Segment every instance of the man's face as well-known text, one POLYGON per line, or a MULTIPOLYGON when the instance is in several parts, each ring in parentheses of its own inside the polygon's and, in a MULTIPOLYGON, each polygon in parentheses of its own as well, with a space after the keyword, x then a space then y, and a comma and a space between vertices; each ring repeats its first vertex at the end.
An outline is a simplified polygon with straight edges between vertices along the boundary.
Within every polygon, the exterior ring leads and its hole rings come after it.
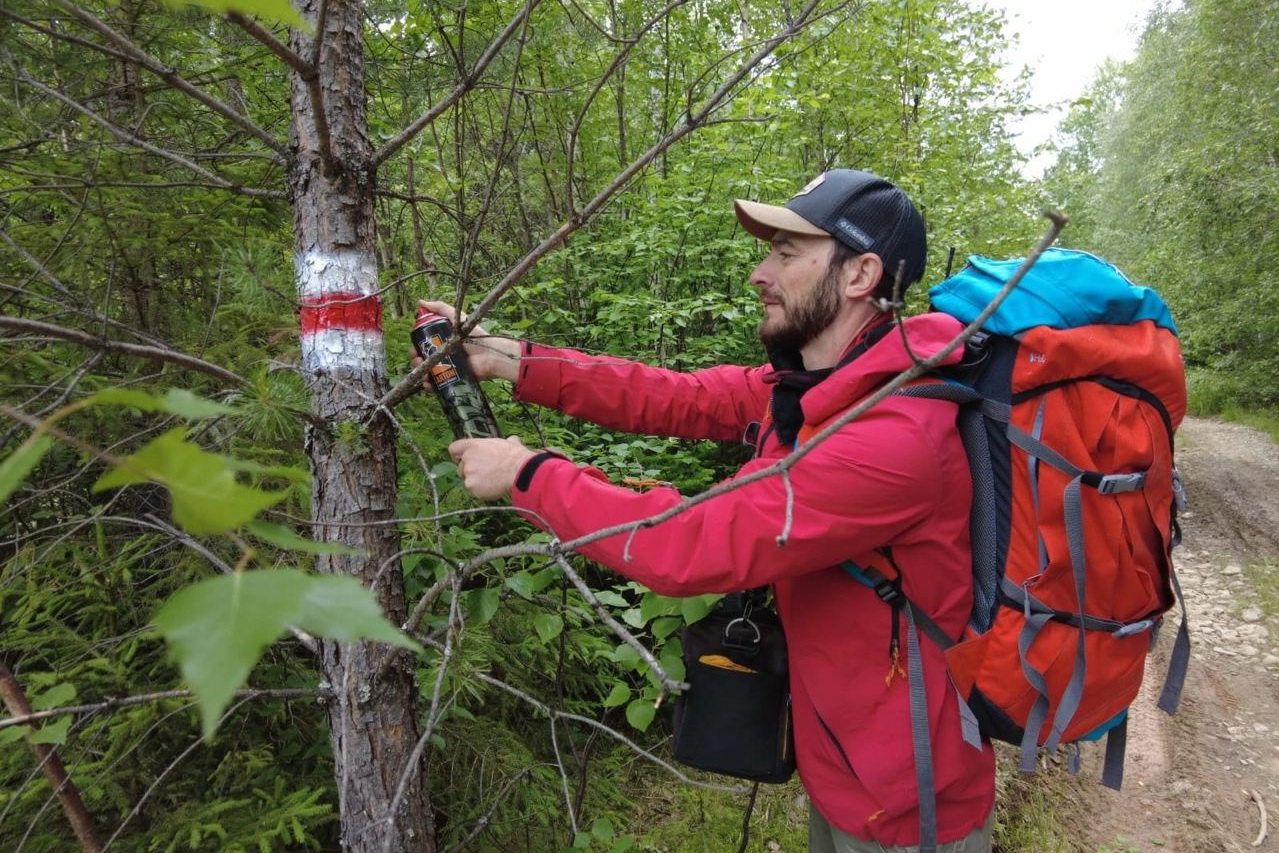
POLYGON ((771 251, 752 273, 750 280, 759 290, 765 312, 758 329, 759 340, 769 349, 799 349, 812 341, 834 321, 840 309, 840 284, 838 270, 832 274, 828 268, 835 241, 829 237, 814 237, 778 231, 770 243, 771 251))

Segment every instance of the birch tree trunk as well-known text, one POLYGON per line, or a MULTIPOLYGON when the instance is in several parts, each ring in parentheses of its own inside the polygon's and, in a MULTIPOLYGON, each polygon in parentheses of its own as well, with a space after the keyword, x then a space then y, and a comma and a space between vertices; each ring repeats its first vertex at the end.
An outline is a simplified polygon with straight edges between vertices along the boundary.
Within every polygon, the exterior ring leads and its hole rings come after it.
MULTIPOLYGON (((375 411, 375 401, 388 391, 375 251, 374 204, 375 173, 367 131, 362 0, 312 0, 302 12, 317 28, 315 34, 295 33, 289 46, 304 60, 316 59, 317 79, 295 71, 291 85, 293 165, 288 181, 295 222, 294 248, 299 299, 302 364, 313 411, 326 426, 308 429, 307 448, 313 480, 312 510, 317 540, 346 544, 363 552, 362 556, 321 556, 319 571, 352 575, 376 591, 387 616, 398 625, 406 618, 397 526, 392 524, 397 492, 395 433, 391 419, 375 411)), ((330 707, 330 734, 335 764, 343 846, 348 851, 434 852, 434 826, 426 774, 413 752, 421 733, 415 709, 414 661, 409 654, 380 644, 323 642, 321 668, 336 696, 330 707)))

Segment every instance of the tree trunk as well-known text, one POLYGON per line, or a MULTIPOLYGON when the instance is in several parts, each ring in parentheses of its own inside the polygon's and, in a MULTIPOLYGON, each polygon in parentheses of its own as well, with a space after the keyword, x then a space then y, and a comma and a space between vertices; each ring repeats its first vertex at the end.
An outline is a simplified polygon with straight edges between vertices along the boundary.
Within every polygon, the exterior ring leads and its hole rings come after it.
MULTIPOLYGON (((375 412, 372 404, 388 390, 375 252, 374 177, 367 128, 363 43, 363 4, 358 0, 328 0, 325 20, 315 36, 295 32, 289 46, 307 63, 313 55, 315 37, 322 40, 315 82, 295 71, 291 87, 293 164, 288 180, 295 221, 295 260, 300 306, 302 365, 313 411, 328 426, 308 428, 307 447, 312 475, 312 510, 316 539, 359 548, 361 556, 321 556, 316 563, 320 571, 352 575, 376 591, 388 618, 400 624, 406 615, 399 551, 399 531, 393 523, 397 478, 395 432, 390 419, 375 412), (323 101, 323 115, 317 113, 316 92, 323 101)), ((330 735, 335 763, 343 848, 350 851, 434 853, 434 824, 424 764, 419 759, 409 766, 420 732, 415 705, 414 659, 407 653, 378 643, 322 643, 322 673, 336 695, 330 707, 330 735)), ((315 23, 319 2, 306 3, 302 13, 315 23)))

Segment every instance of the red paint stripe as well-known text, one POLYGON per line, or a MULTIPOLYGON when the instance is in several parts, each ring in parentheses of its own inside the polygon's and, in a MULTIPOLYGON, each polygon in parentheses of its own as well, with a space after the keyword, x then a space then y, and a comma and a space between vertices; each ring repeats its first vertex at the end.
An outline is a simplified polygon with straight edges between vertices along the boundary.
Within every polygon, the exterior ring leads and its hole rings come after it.
POLYGON ((300 327, 303 335, 335 329, 382 332, 382 306, 379 298, 372 295, 365 296, 358 293, 344 293, 338 292, 303 302, 300 312, 300 327))

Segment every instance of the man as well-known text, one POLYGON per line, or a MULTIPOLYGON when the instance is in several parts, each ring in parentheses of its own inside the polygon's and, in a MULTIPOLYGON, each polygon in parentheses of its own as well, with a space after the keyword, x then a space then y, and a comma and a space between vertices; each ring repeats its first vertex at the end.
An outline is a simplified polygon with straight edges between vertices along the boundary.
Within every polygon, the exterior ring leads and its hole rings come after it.
MULTIPOLYGON (((971 482, 951 403, 892 395, 820 442, 786 474, 765 477, 684 510, 658 525, 591 543, 581 553, 662 594, 680 596, 772 586, 788 641, 797 763, 811 801, 810 852, 914 850, 922 838, 913 749, 904 617, 839 567, 846 559, 864 565, 887 552, 901 573, 905 593, 953 637, 962 633, 971 601, 968 529, 971 482)), ((926 254, 925 224, 903 191, 870 173, 841 169, 819 175, 783 207, 738 200, 734 209, 743 228, 772 248, 750 277, 764 307, 758 332, 771 364, 755 368, 722 366, 685 374, 508 339, 488 338, 467 345, 477 375, 511 380, 518 399, 545 405, 613 429, 690 438, 732 440, 755 434, 756 456, 736 477, 769 467, 902 370, 944 347, 960 330, 954 319, 928 314, 894 325, 885 309, 894 291, 922 277, 926 254)), ((601 472, 512 439, 462 439, 449 447, 465 486, 480 500, 506 498, 562 540, 651 517, 683 501, 672 487, 638 493, 609 483, 601 472)), ((976 750, 962 741, 958 702, 937 643, 920 641, 934 772, 936 839, 944 851, 990 851, 995 759, 988 743, 976 750)), ((447 305, 425 303, 439 313, 452 314, 447 305)))

